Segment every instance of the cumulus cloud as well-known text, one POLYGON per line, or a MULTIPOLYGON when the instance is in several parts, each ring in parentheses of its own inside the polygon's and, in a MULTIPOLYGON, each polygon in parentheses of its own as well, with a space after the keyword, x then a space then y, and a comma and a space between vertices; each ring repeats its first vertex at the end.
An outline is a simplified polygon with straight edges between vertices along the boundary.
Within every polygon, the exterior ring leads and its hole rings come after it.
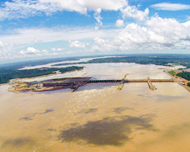
POLYGON ((45 50, 40 51, 44 54, 48 55, 49 53, 49 51, 45 50))
POLYGON ((59 52, 64 50, 64 48, 52 48, 51 50, 54 52, 59 52))
POLYGON ((120 19, 116 21, 116 27, 123 27, 124 25, 124 20, 120 20, 120 19))
POLYGON ((98 51, 112 51, 116 49, 116 46, 113 45, 110 41, 111 40, 105 39, 107 40, 97 37, 95 38, 94 39, 94 44, 92 46, 92 50, 95 51, 93 50, 98 51))
POLYGON ((145 22, 146 26, 145 27, 134 23, 132 23, 126 26, 124 30, 111 40, 109 40, 102 38, 96 38, 94 39, 94 43, 92 47, 92 50, 120 50, 125 51, 130 50, 128 51, 135 50, 133 51, 140 50, 159 50, 180 49, 184 49, 188 50, 189 47, 190 49, 190 23, 189 21, 185 23, 180 23, 176 20, 175 19, 171 19, 163 18, 157 16, 151 18, 145 22))
POLYGON ((56 55, 53 53, 49 53, 49 51, 47 50, 43 50, 39 51, 39 50, 32 47, 29 47, 25 50, 21 50, 17 53, 19 54, 14 54, 13 57, 16 58, 31 57, 39 56, 43 56, 56 55))
POLYGON ((0 42, 0 49, 5 47, 9 46, 9 43, 5 43, 1 41, 0 42))
POLYGON ((0 48, 3 48, 4 46, 3 42, 1 40, 0 42, 0 48))
MULTIPOLYGON (((149 50, 166 50, 170 49, 171 51, 177 49, 183 49, 187 51, 190 47, 190 21, 183 23, 179 23, 176 19, 166 18, 162 18, 158 16, 155 16, 148 19, 144 22, 144 26, 136 23, 132 23, 128 25, 123 29, 114 29, 100 30, 96 31, 93 29, 67 29, 63 28, 57 29, 51 30, 53 29, 19 29, 14 32, 14 34, 0 35, 0 42, 1 52, 5 49, 5 42, 9 42, 11 47, 6 47, 10 53, 13 49, 15 44, 19 47, 30 45, 33 40, 37 38, 44 42, 65 41, 72 40, 69 43, 69 47, 74 48, 84 48, 88 46, 93 51, 123 51, 149 50), (90 43, 92 39, 94 41, 90 44, 81 42, 88 39, 90 43)), ((20 51, 20 54, 31 55, 35 55, 46 54, 41 51, 40 52, 36 51, 29 51, 30 49, 20 51)), ((59 54, 63 52, 56 51, 52 53, 59 54)), ((51 53, 46 52, 49 56, 51 53)))
POLYGON ((189 22, 183 23, 179 23, 176 19, 156 17, 152 17, 149 21, 148 19, 146 23, 149 28, 149 30, 153 31, 156 34, 164 37, 164 41, 167 42, 178 40, 185 39, 185 38, 190 36, 190 31, 189 33, 190 27, 188 23, 189 22))
POLYGON ((150 6, 158 10, 163 10, 174 11, 185 10, 190 9, 190 5, 187 5, 175 3, 160 3, 156 4, 150 6))
POLYGON ((24 55, 30 55, 39 54, 40 52, 40 51, 32 47, 28 47, 27 50, 21 50, 19 53, 19 54, 24 55))
POLYGON ((149 10, 147 7, 144 11, 138 10, 139 9, 135 6, 127 6, 126 8, 122 8, 121 10, 122 14, 122 16, 124 19, 128 17, 130 17, 138 20, 141 21, 145 20, 148 16, 149 14, 149 10))
POLYGON ((85 48, 87 44, 88 45, 90 44, 88 43, 84 43, 77 41, 69 41, 70 45, 69 44, 70 47, 81 48, 85 48))
POLYGON ((95 20, 96 18, 97 24, 95 27, 96 30, 98 30, 101 25, 102 27, 102 24, 101 19, 102 19, 100 14, 101 12, 101 8, 99 8, 95 11, 94 16, 95 20))
MULTIPOLYGON (((101 16, 100 14, 102 10, 109 10, 116 11, 120 10, 122 13, 124 19, 128 17, 131 17, 137 19, 141 21, 145 19, 148 16, 149 12, 148 8, 143 11, 137 10, 139 9, 135 6, 129 6, 126 0, 95 0, 97 1, 91 0, 65 0, 67 1, 59 0, 13 0, 15 1, 8 2, 8 1, 3 3, 2 7, 0 9, 0 20, 25 18, 38 15, 43 14, 49 15, 55 12, 60 11, 66 10, 67 11, 75 11, 85 15, 90 11, 94 11, 94 18, 96 19, 97 23, 95 29, 99 29, 100 26, 102 26, 101 16)), ((41 43, 41 42, 34 40, 33 44, 34 43, 41 43)))
POLYGON ((54 3, 59 4, 59 6, 66 10, 79 12, 83 14, 86 14, 87 12, 87 10, 91 10, 95 11, 100 8, 100 9, 107 10, 114 10, 116 11, 123 7, 127 5, 127 4, 126 0, 94 0, 71 0, 67 1, 59 0, 38 0, 42 3, 54 3))
POLYGON ((188 21, 184 23, 181 24, 184 25, 186 27, 190 26, 190 21, 188 21))
MULTIPOLYGON (((118 31, 121 31, 121 29, 99 30, 94 30, 94 28, 68 28, 62 27, 60 28, 39 28, 19 29, 15 29, 10 32, 12 33, 6 33, 0 35, 0 51, 4 53, 2 54, 1 52, 0 57, 5 59, 12 58, 18 58, 26 56, 31 56, 56 55, 60 54, 61 55, 65 55, 60 51, 51 53, 51 52, 46 53, 41 51, 41 49, 39 53, 35 54, 27 54, 27 51, 20 48, 27 47, 33 45, 33 41, 37 39, 38 40, 42 40, 43 43, 39 44, 42 46, 46 46, 46 43, 52 42, 63 41, 68 42, 69 39, 71 43, 72 42, 76 45, 70 45, 74 47, 75 46, 79 46, 84 49, 84 45, 88 47, 89 43, 82 43, 79 41, 88 40, 86 39, 91 40, 95 38, 93 37, 113 37, 117 35, 118 31), (75 42, 77 38, 78 42, 75 42), (22 50, 18 52, 16 50, 22 50)), ((64 54, 67 50, 65 48, 64 54)))
POLYGON ((15 0, 10 2, 8 1, 3 3, 2 7, 0 9, 0 20, 9 19, 27 18, 28 17, 38 15, 42 13, 44 13, 47 15, 51 14, 55 12, 65 10, 70 11, 74 11, 78 12, 82 14, 87 14, 87 10, 92 10, 96 12, 99 9, 108 10, 112 10, 116 11, 122 8, 127 5, 127 4, 126 0, 103 0, 105 1, 99 0, 94 1, 92 0, 65 0, 67 1, 59 0, 15 0))
MULTIPOLYGON (((190 21, 183 23, 179 23, 176 19, 168 18, 162 18, 158 16, 148 18, 143 16, 144 21, 144 25, 136 23, 129 24, 123 29, 105 29, 107 30, 100 29, 96 31, 92 28, 67 28, 63 27, 51 29, 49 28, 42 28, 20 29, 16 29, 12 31, 6 35, 0 35, 0 47, 1 55, 6 46, 7 46, 6 50, 10 46, 9 50, 21 48, 28 46, 35 40, 41 40, 45 43, 47 42, 64 41, 69 42, 70 49, 72 52, 72 48, 84 48, 88 45, 93 44, 88 48, 91 48, 91 51, 119 51, 121 50, 126 52, 132 50, 134 51, 143 49, 148 50, 152 49, 157 50, 162 49, 163 51, 168 49, 172 50, 177 49, 184 49, 188 51, 190 47, 190 21), (93 42, 89 44, 81 42, 88 39, 90 43, 93 39, 93 42), (7 44, 4 42, 8 42, 7 44)), ((55 52, 50 53, 46 51, 28 51, 32 49, 30 47, 26 50, 21 50, 19 54, 28 55, 39 55, 46 54, 50 55, 57 54, 61 54, 57 48, 54 48, 55 52)), ((122 19, 120 24, 122 26, 122 19)), ((8 57, 8 51, 6 54, 8 57)))

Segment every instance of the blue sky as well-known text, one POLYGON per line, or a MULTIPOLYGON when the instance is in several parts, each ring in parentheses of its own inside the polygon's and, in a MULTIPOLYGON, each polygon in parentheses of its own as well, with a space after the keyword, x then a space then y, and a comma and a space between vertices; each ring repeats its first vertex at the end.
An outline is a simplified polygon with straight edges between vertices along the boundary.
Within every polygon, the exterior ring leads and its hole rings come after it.
POLYGON ((0 63, 27 60, 71 56, 83 56, 88 55, 111 54, 161 53, 181 53, 190 54, 190 2, 186 0, 163 1, 159 0, 103 0, 8 0, 1 0, 0 5, 0 63))

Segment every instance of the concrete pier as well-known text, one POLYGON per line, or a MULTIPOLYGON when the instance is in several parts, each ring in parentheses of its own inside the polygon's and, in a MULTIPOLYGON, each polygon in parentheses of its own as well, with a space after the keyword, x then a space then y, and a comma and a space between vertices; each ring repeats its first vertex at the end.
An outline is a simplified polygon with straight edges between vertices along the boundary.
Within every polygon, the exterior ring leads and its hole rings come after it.
POLYGON ((122 87, 123 89, 125 79, 128 74, 127 73, 121 81, 118 87, 118 90, 122 90, 122 87))
POLYGON ((147 82, 150 89, 150 90, 154 90, 152 91, 156 90, 156 88, 152 83, 149 77, 148 78, 147 82))

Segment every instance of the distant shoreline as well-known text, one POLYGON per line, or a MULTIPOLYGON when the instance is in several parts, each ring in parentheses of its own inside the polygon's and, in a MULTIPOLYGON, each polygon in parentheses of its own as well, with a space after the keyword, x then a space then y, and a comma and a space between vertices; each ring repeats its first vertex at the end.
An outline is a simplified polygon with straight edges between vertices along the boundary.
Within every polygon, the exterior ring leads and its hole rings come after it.
POLYGON ((1 72, 0 82, 1 84, 8 83, 15 80, 32 79, 43 77, 47 77, 53 75, 59 74, 63 74, 68 72, 72 72, 78 70, 83 70, 84 68, 84 66, 67 66, 69 67, 59 68, 42 68, 26 70, 9 69, 3 69, 1 72))
MULTIPOLYGON (((81 71, 85 68, 78 70, 70 71, 63 73, 59 73, 51 74, 40 76, 27 78, 20 78, 12 79, 9 81, 19 80, 23 80, 24 79, 28 80, 38 78, 42 78, 52 76, 64 74, 73 72, 77 71, 81 71)), ((7 84, 9 84, 8 82, 7 84)))

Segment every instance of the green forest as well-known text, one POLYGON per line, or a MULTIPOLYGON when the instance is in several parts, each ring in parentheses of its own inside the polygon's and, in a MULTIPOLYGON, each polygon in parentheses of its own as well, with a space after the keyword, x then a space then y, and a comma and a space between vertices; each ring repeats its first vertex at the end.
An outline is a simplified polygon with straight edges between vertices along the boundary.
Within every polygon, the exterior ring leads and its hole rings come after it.
POLYGON ((176 72, 172 70, 172 71, 167 72, 173 76, 175 76, 176 72))
POLYGON ((45 68, 35 69, 23 70, 19 70, 12 67, 8 67, 0 68, 0 84, 4 83, 8 83, 10 79, 19 78, 28 78, 40 76, 52 74, 59 70, 62 73, 73 71, 75 70, 79 70, 83 69, 83 67, 73 66, 69 67, 61 68, 45 68))
POLYGON ((119 62, 130 63, 147 64, 163 65, 166 66, 173 66, 170 64, 177 65, 182 65, 188 67, 186 68, 190 68, 190 55, 173 55, 161 54, 157 55, 155 54, 153 55, 149 54, 143 55, 137 54, 139 55, 124 55, 121 57, 111 57, 105 58, 93 59, 87 62, 68 63, 58 64, 53 65, 53 66, 68 65, 81 64, 98 63, 121 63, 119 62))
POLYGON ((190 67, 190 55, 166 55, 160 54, 162 55, 131 55, 122 57, 118 57, 104 58, 90 60, 89 63, 109 63, 126 62, 131 63, 148 64, 152 64, 159 65, 170 66, 170 64, 179 65, 183 65, 189 67, 190 67))
POLYGON ((190 82, 189 82, 187 84, 190 88, 190 82))
POLYGON ((187 80, 190 80, 190 72, 181 72, 177 74, 177 76, 181 77, 187 80))

